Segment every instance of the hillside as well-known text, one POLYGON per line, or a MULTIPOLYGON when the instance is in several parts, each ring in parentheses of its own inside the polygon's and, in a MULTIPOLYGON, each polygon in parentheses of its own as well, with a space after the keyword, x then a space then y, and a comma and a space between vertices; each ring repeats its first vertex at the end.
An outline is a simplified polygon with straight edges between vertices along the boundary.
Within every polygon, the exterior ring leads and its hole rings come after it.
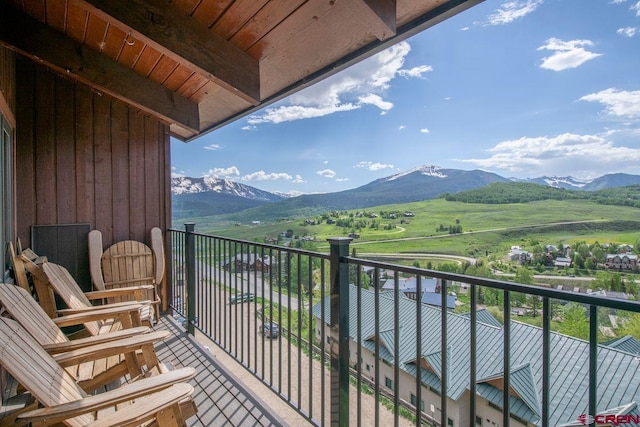
POLYGON ((493 183, 481 188, 452 194, 448 194, 443 197, 448 201, 455 201, 467 203, 499 204, 518 203, 525 203, 534 201, 545 200, 590 199, 590 194, 585 192, 545 186, 533 183, 517 182, 500 182, 498 183, 493 183))
POLYGON ((326 212, 369 208, 375 206, 430 200, 437 197, 470 203, 522 203, 541 200, 588 199, 607 204, 619 204, 636 207, 640 203, 637 193, 632 190, 620 190, 621 186, 640 185, 640 176, 624 174, 610 174, 591 180, 581 180, 570 177, 543 177, 525 180, 508 179, 486 171, 446 169, 435 166, 421 166, 416 168, 377 180, 356 188, 333 193, 303 195, 287 198, 280 194, 271 193, 246 185, 223 179, 178 177, 172 178, 172 198, 173 220, 179 222, 189 218, 198 218, 222 215, 227 215, 214 221, 225 220, 232 222, 269 221, 280 219, 314 215, 326 212))
POLYGON ((284 199, 284 197, 250 186, 228 180, 208 177, 196 178, 183 177, 179 176, 171 178, 172 196, 172 205, 173 219, 177 220, 194 217, 227 214, 241 211, 263 205, 267 203, 274 203, 284 199))
POLYGON ((496 204, 523 203, 544 200, 573 200, 577 199, 590 200, 600 204, 627 206, 640 208, 640 185, 609 188, 597 191, 582 191, 548 187, 532 183, 516 182, 509 183, 494 183, 482 188, 451 194, 444 195, 445 200, 469 203, 496 204))
POLYGON ((267 204, 268 202, 264 200, 252 199, 231 194, 218 193, 214 192, 205 192, 203 193, 190 193, 172 196, 171 204, 172 204, 173 219, 176 220, 200 216, 204 213, 209 216, 229 214, 246 210, 267 204))

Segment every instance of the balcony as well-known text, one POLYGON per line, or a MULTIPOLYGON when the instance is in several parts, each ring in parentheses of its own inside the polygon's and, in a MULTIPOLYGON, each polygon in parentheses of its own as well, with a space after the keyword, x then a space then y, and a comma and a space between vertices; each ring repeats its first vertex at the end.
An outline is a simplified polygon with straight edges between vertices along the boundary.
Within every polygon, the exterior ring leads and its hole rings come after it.
MULTIPOLYGON (((264 419, 269 423, 281 423, 284 405, 311 425, 348 425, 523 426, 596 425, 640 421, 640 358, 633 349, 639 342, 630 337, 601 345, 598 329, 602 316, 626 313, 626 317, 640 314, 640 303, 629 301, 384 263, 349 256, 349 238, 329 239, 328 254, 211 236, 195 232, 192 224, 184 230, 170 230, 170 305, 179 322, 171 327, 180 329, 180 324, 209 349, 203 351, 234 359, 219 366, 237 365, 241 374, 270 392, 265 393, 252 384, 247 395, 239 399, 260 407, 261 401, 281 400, 264 419), (559 305, 572 304, 583 316, 587 339, 579 339, 552 331, 552 318, 559 305), (537 305, 532 309, 539 314, 541 327, 521 322, 512 303, 524 294, 537 305), (450 290, 464 284, 468 290, 469 306, 477 309, 462 313, 440 308, 451 306, 450 290), (489 289, 499 291, 502 318, 496 318, 480 306, 481 296, 489 289), (417 302, 400 291, 402 282, 404 287, 409 276, 415 289, 409 295, 425 295, 424 291, 435 291, 427 304, 417 302), (264 322, 278 325, 278 334, 265 334, 264 322), (382 271, 391 275, 386 287, 392 290, 383 291, 382 271), (439 289, 432 289, 435 278, 439 289)), ((202 393, 211 393, 210 387, 203 383, 202 393)), ((200 411, 207 412, 206 401, 200 411)))

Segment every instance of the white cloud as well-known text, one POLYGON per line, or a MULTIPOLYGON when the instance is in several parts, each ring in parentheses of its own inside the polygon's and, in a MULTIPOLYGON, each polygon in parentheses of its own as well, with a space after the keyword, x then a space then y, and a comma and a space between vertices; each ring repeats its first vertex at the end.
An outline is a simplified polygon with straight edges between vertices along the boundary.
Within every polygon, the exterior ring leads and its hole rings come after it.
POLYGON ((205 148, 203 149, 215 151, 222 149, 222 147, 218 144, 212 144, 208 146, 203 147, 205 148))
POLYGON ((515 173, 520 173, 526 176, 553 175, 565 175, 570 171, 573 176, 595 176, 614 171, 633 170, 640 159, 640 149, 616 146, 608 137, 612 135, 581 135, 566 133, 553 137, 523 137, 519 139, 500 142, 488 151, 491 153, 490 157, 482 159, 466 159, 460 161, 474 164, 484 169, 500 169, 515 173))
POLYGON ((347 111, 359 108, 359 106, 349 103, 348 104, 334 105, 322 107, 309 107, 297 105, 295 106, 284 106, 272 109, 267 107, 264 114, 260 116, 250 116, 247 120, 250 124, 271 123, 280 123, 290 121, 324 116, 342 111, 347 111))
POLYGON ((631 118, 640 117, 640 90, 636 91, 629 91, 619 90, 615 88, 609 88, 599 92, 586 95, 579 99, 583 101, 598 102, 605 106, 605 111, 610 115, 614 116, 631 118))
POLYGON ((628 0, 611 0, 611 2, 609 3, 616 4, 621 4, 626 2, 628 0))
POLYGON ((180 171, 179 173, 175 167, 172 167, 171 178, 179 178, 184 177, 186 176, 184 172, 185 171, 180 171))
POLYGON ((464 27, 459 30, 461 31, 467 31, 471 28, 469 27, 464 27))
POLYGON ((393 108, 393 104, 384 99, 385 92, 389 87, 390 82, 399 76, 409 77, 422 77, 423 73, 431 70, 431 66, 423 65, 408 69, 403 69, 404 62, 411 49, 409 42, 403 41, 377 54, 358 63, 353 66, 291 96, 285 100, 278 106, 268 108, 262 112, 251 116, 247 119, 248 125, 255 125, 263 123, 275 123, 326 116, 338 112, 345 112, 359 109, 366 105, 372 105, 378 107, 383 113, 393 108))
POLYGON ((267 173, 262 170, 246 175, 241 178, 242 181, 261 181, 292 180, 292 176, 286 173, 267 173))
POLYGON ((253 125, 246 125, 248 126, 244 126, 240 129, 247 131, 252 131, 257 129, 257 126, 253 125))
POLYGON ((393 169, 395 165, 389 164, 375 163, 368 161, 362 161, 354 165, 354 167, 359 168, 366 168, 371 171, 376 171, 386 169, 393 169))
POLYGON ((321 163, 325 164, 328 164, 329 162, 330 161, 326 160, 321 163))
POLYGON ((617 30, 617 34, 630 38, 637 34, 640 30, 640 27, 622 27, 624 28, 620 28, 617 30))
POLYGON ((410 69, 406 70, 399 70, 398 74, 401 76, 405 77, 422 78, 424 73, 433 71, 433 67, 426 65, 421 65, 423 66, 414 67, 410 69))
POLYGON ((385 101, 379 96, 374 94, 369 94, 359 98, 360 104, 368 104, 376 106, 385 112, 393 108, 393 103, 385 101))
POLYGON ((513 1, 509 1, 504 3, 488 17, 488 21, 486 25, 502 25, 510 23, 522 18, 530 13, 534 12, 543 2, 543 0, 525 0, 521 1, 515 0, 513 1))
POLYGON ((211 169, 207 172, 202 175, 205 177, 210 177, 224 179, 229 179, 237 177, 240 175, 239 169, 235 166, 227 168, 217 168, 211 169))
POLYGON ((334 181, 339 182, 346 182, 350 180, 347 178, 338 178, 334 181))
POLYGON ((405 129, 407 127, 404 125, 400 125, 398 129, 399 130, 401 131, 405 129))
POLYGON ((297 174, 293 180, 292 183, 298 184, 299 183, 303 183, 307 182, 300 176, 302 175, 297 174))
POLYGON ((423 128, 419 130, 421 131, 419 132, 426 134, 430 133, 430 130, 427 128, 423 128))
POLYGON ((541 68, 549 69, 555 71, 560 71, 572 68, 576 68, 584 63, 601 55, 601 54, 588 51, 583 47, 591 47, 594 44, 589 40, 577 40, 565 41, 555 38, 547 39, 547 43, 536 50, 549 50, 555 52, 550 56, 542 59, 541 68))
POLYGON ((319 175, 325 178, 333 178, 336 176, 336 172, 332 170, 328 169, 326 169, 315 172, 319 175))
POLYGON ((637 2, 637 3, 631 6, 631 10, 632 10, 636 12, 636 16, 640 16, 640 1, 637 2))

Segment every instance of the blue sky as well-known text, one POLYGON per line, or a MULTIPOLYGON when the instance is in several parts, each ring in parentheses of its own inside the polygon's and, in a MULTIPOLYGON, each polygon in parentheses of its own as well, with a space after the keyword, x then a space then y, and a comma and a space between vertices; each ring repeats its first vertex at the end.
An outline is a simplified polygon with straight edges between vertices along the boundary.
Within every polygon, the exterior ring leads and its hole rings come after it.
POLYGON ((307 89, 187 144, 173 139, 171 143, 173 173, 191 177, 209 176, 228 179, 269 191, 297 194, 342 191, 425 164, 464 170, 483 169, 508 177, 569 176, 586 179, 617 172, 640 174, 640 0, 488 0, 307 89))

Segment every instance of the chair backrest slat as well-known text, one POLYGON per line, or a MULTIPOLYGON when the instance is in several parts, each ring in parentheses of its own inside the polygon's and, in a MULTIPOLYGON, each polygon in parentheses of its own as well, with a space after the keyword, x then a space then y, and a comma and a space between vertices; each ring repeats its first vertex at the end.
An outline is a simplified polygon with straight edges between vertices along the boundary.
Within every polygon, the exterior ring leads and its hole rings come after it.
MULTIPOLYGON (((111 246, 103 253, 101 261, 104 281, 107 286, 120 287, 119 282, 126 282, 127 280, 148 279, 144 280, 136 281, 135 285, 154 284, 155 274, 154 256, 152 250, 143 243, 131 240, 125 240, 117 243, 111 246)), ((131 286, 131 284, 126 284, 123 286, 131 286)))
POLYGON ((8 284, 0 284, 0 302, 14 319, 16 319, 41 345, 65 342, 69 340, 57 326, 46 314, 30 294, 20 287, 8 284))
MULTIPOLYGON (((31 336, 14 321, 6 318, 0 318, 0 362, 11 375, 31 393, 41 403, 46 406, 51 406, 81 399, 87 396, 85 392, 75 383, 74 379, 49 356, 31 336)), ((89 414, 65 421, 66 424, 72 427, 79 427, 92 421, 93 417, 89 414)))
MULTIPOLYGON (((65 267, 51 262, 45 262, 42 267, 56 293, 62 298, 69 308, 80 309, 93 306, 78 284, 65 267)), ((91 335, 98 335, 103 322, 85 322, 84 325, 91 335)))

